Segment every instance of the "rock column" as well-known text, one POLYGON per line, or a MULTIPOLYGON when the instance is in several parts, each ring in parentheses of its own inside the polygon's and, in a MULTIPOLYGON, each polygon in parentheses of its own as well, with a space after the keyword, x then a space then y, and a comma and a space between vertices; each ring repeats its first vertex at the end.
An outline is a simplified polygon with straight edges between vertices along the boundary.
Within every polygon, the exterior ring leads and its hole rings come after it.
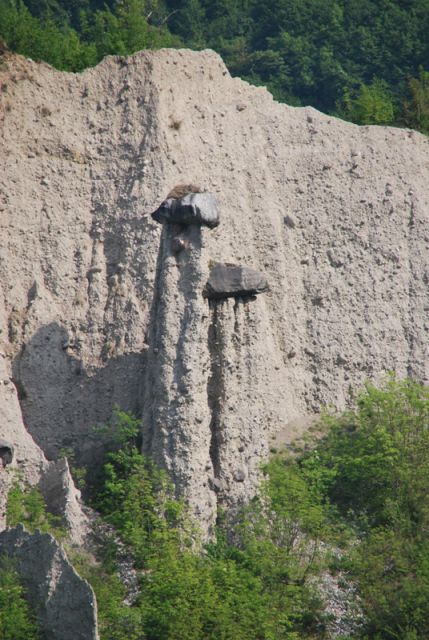
POLYGON ((202 527, 203 534, 208 536, 216 520, 218 505, 231 512, 253 496, 258 483, 260 462, 268 453, 268 432, 273 414, 272 408, 279 399, 267 383, 272 377, 276 348, 270 341, 271 334, 263 299, 256 296, 268 290, 268 284, 263 274, 244 266, 212 262, 204 247, 202 226, 214 227, 213 205, 210 194, 194 194, 185 198, 167 200, 153 215, 154 219, 163 223, 154 303, 152 313, 144 407, 143 450, 168 471, 179 493, 187 498, 202 527))
MULTIPOLYGON (((173 220, 164 218, 158 259, 157 276, 149 336, 149 349, 143 420, 143 450, 167 470, 179 493, 187 498, 205 533, 210 530, 216 519, 216 494, 210 487, 213 482, 214 472, 210 452, 211 435, 210 428, 211 417, 206 395, 210 370, 210 357, 208 345, 209 316, 208 301, 202 296, 210 268, 203 247, 204 222, 193 219, 192 224, 177 217, 173 220)), ((200 194, 204 199, 203 218, 208 207, 218 215, 216 201, 208 199, 208 194, 200 194)), ((185 211, 189 217, 189 207, 185 211)))

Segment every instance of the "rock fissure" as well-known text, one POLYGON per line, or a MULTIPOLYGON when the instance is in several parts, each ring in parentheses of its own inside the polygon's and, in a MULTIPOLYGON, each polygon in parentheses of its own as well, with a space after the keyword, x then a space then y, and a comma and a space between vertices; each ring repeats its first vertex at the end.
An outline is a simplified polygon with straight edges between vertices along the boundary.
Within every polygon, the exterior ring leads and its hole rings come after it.
POLYGON ((210 370, 207 385, 207 398, 210 416, 210 447, 209 451, 213 469, 213 474, 212 485, 215 490, 220 490, 220 476, 221 472, 220 457, 220 433, 219 428, 221 393, 222 378, 219 343, 218 312, 218 305, 223 303, 213 301, 209 301, 210 324, 208 330, 208 343, 210 359, 210 370), (213 484, 215 480, 217 484, 213 484))

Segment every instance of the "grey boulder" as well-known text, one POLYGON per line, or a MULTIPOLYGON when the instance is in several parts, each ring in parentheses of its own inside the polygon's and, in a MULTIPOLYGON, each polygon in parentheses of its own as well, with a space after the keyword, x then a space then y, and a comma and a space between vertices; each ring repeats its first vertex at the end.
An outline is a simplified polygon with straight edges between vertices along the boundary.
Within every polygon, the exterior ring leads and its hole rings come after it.
POLYGON ((210 299, 218 299, 230 297, 246 297, 261 293, 268 290, 268 282, 263 274, 253 269, 243 266, 225 263, 216 263, 211 270, 209 279, 204 290, 204 296, 210 299))
POLYGON ((220 224, 220 214, 218 202, 215 196, 209 193, 190 193, 180 199, 170 198, 164 201, 156 211, 152 213, 152 218, 159 223, 206 226, 212 229, 220 224))

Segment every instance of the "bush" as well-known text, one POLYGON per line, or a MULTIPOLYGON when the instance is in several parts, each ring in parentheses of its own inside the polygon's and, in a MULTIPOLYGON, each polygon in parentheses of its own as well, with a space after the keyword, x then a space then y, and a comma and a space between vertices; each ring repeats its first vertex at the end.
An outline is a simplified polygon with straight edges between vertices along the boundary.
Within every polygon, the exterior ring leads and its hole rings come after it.
POLYGON ((61 522, 60 518, 54 516, 47 511, 46 504, 40 490, 36 487, 31 487, 27 486, 19 480, 16 479, 8 493, 6 512, 6 521, 8 527, 13 527, 19 524, 23 524, 31 533, 37 529, 45 533, 50 533, 59 539, 63 539, 67 533, 60 527, 61 522))
POLYGON ((24 590, 20 582, 18 574, 12 561, 4 556, 0 556, 0 638, 3 640, 39 640, 40 636, 34 616, 24 598, 24 590))
MULTIPOLYGON (((138 422, 128 415, 118 411, 114 421, 118 446, 107 455, 95 503, 105 519, 115 526, 135 557, 137 566, 141 569, 141 594, 133 610, 140 616, 141 632, 147 640, 216 640, 260 640, 306 638, 310 628, 318 625, 320 605, 306 582, 306 576, 318 569, 314 545, 306 552, 311 537, 303 538, 299 547, 292 545, 290 538, 279 533, 287 529, 290 514, 277 494, 273 499, 267 494, 264 500, 254 502, 243 515, 246 520, 244 526, 238 526, 232 535, 235 543, 227 543, 226 527, 219 527, 217 541, 201 549, 196 528, 192 523, 184 502, 174 497, 173 489, 164 472, 158 469, 140 453, 138 447, 138 422)), ((313 514, 308 518, 316 529, 316 519, 323 519, 316 497, 310 491, 292 524, 296 530, 308 507, 313 514)), ((281 483, 278 472, 271 488, 281 483)), ((112 435, 112 426, 105 430, 112 435)), ((288 468, 289 480, 293 472, 288 468)))
MULTIPOLYGON (((78 569, 92 582, 98 599, 102 640, 291 640, 326 638, 326 622, 317 588, 318 579, 327 571, 331 549, 335 549, 335 566, 356 588, 364 620, 351 637, 362 640, 425 640, 429 635, 429 390, 416 382, 390 377, 380 389, 369 384, 357 398, 355 409, 338 414, 326 414, 317 428, 319 435, 293 454, 280 452, 264 467, 265 478, 259 496, 243 509, 235 526, 219 523, 216 539, 203 547, 184 501, 176 499, 167 475, 139 452, 139 421, 118 410, 112 425, 105 429, 112 444, 99 479, 95 502, 104 519, 113 525, 134 558, 140 577, 140 591, 133 606, 124 605, 125 590, 115 572, 115 549, 106 548, 102 565, 81 554, 77 559, 78 569)), ((15 486, 9 495, 8 520, 46 526, 46 514, 39 494, 15 486)))
POLYGON ((324 479, 325 498, 357 532, 357 539, 344 558, 343 565, 357 583, 362 608, 366 618, 366 624, 359 638, 423 640, 429 636, 429 543, 427 537, 429 529, 429 389, 411 380, 399 381, 391 376, 380 390, 369 384, 364 392, 358 396, 356 409, 337 415, 326 415, 324 419, 325 435, 312 450, 301 455, 297 462, 302 469, 314 467, 324 479))
POLYGON ((362 83, 358 91, 353 96, 349 90, 345 91, 342 101, 339 107, 340 116, 359 124, 366 125, 370 124, 385 125, 391 124, 395 121, 394 105, 387 84, 376 77, 370 85, 362 83))

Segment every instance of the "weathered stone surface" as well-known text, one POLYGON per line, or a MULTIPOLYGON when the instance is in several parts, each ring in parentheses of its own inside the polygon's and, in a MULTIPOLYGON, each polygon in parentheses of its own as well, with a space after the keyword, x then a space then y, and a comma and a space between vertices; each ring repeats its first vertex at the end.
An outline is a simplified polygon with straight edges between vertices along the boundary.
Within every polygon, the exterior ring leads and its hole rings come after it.
MULTIPOLYGON (((8 359, 0 352, 0 440, 5 445, 3 449, 7 464, 12 469, 19 469, 27 482, 33 484, 37 483, 48 464, 41 449, 37 446, 25 427, 22 415, 16 385, 12 382, 8 359), (9 452, 13 451, 12 460, 9 452), (9 384, 4 384, 5 380, 9 384)), ((6 526, 6 509, 7 495, 10 487, 14 480, 14 474, 0 464, 0 531, 6 526)), ((0 303, 0 317, 1 315, 1 301, 0 303)))
POLYGON ((152 217, 156 222, 173 224, 207 226, 212 229, 220 224, 220 215, 219 206, 216 198, 213 194, 207 193, 190 193, 181 198, 170 198, 164 201, 156 211, 152 213, 152 217))
POLYGON ((98 640, 97 623, 97 610, 95 596, 89 584, 78 575, 70 564, 62 547, 51 535, 38 532, 31 534, 19 526, 13 529, 8 529, 0 533, 0 553, 14 559, 20 576, 25 588, 27 599, 36 612, 44 640, 98 640))
POLYGON ((68 462, 66 458, 62 458, 57 461, 49 462, 47 468, 43 474, 39 482, 39 487, 45 500, 49 512, 61 518, 63 525, 69 533, 70 540, 76 545, 80 546, 84 543, 89 532, 89 523, 82 506, 80 492, 75 486, 70 471, 68 462))
POLYGON ((242 469, 236 469, 234 472, 233 477, 236 482, 244 482, 246 478, 246 475, 244 470, 242 469))
POLYGON ((211 269, 209 278, 204 291, 204 295, 210 299, 218 299, 230 297, 242 297, 251 296, 268 290, 268 282, 263 274, 255 270, 245 266, 217 263, 211 269))
POLYGON ((8 492, 16 476, 4 469, 5 463, 13 469, 19 470, 24 480, 31 485, 39 485, 46 500, 48 508, 51 512, 61 516, 65 527, 69 531, 71 541, 77 544, 82 544, 87 531, 87 520, 79 500, 79 493, 74 486, 66 460, 60 460, 56 462, 49 462, 28 432, 24 423, 19 401, 19 384, 15 384, 8 376, 8 362, 4 355, 0 354, 0 380, 4 380, 0 387, 0 456, 4 458, 0 468, 0 532, 6 525, 5 513, 8 492))
POLYGON ((162 51, 142 52, 126 60, 108 56, 99 66, 79 74, 62 74, 45 65, 12 56, 0 70, 0 81, 9 87, 0 97, 0 347, 4 363, 0 383, 0 400, 3 413, 0 436, 15 445, 15 466, 28 462, 25 473, 37 473, 37 452, 18 428, 20 445, 11 434, 21 406, 25 426, 49 458, 54 459, 62 447, 76 447, 79 463, 92 461, 101 446, 90 428, 109 419, 114 404, 143 415, 148 447, 174 475, 180 491, 194 496, 193 506, 203 522, 214 522, 217 505, 235 505, 251 497, 272 435, 279 431, 284 441, 294 435, 293 423, 318 412, 326 404, 344 408, 352 388, 369 378, 378 381, 389 369, 429 383, 428 322, 429 237, 428 138, 415 132, 394 128, 357 126, 306 108, 292 108, 275 102, 267 91, 230 77, 220 58, 214 52, 162 51), (185 227, 184 238, 193 237, 188 249, 172 252, 173 225, 156 225, 148 214, 174 184, 196 184, 219 199, 223 222, 196 245, 198 226, 185 227), (271 289, 251 302, 231 297, 214 303, 203 298, 210 260, 251 265, 266 275, 271 289), (224 488, 216 494, 209 485, 208 477, 219 478, 224 488), (233 480, 238 467, 247 473, 243 483, 233 480), (170 126, 172 119, 183 122, 178 130, 170 126), (51 116, 42 115, 43 106, 50 108, 51 116))
POLYGON ((208 482, 213 473, 213 464, 210 451, 211 444, 210 431, 211 412, 207 400, 207 373, 210 368, 210 356, 207 338, 209 319, 207 304, 201 293, 208 276, 208 261, 202 258, 202 229, 192 224, 182 232, 182 237, 187 246, 186 250, 176 254, 172 242, 175 232, 174 225, 163 225, 158 260, 158 268, 151 324, 149 329, 146 377, 144 381, 143 422, 148 427, 143 430, 143 451, 150 455, 169 472, 171 478, 183 492, 201 523, 203 530, 208 530, 215 524, 216 496, 208 482))

